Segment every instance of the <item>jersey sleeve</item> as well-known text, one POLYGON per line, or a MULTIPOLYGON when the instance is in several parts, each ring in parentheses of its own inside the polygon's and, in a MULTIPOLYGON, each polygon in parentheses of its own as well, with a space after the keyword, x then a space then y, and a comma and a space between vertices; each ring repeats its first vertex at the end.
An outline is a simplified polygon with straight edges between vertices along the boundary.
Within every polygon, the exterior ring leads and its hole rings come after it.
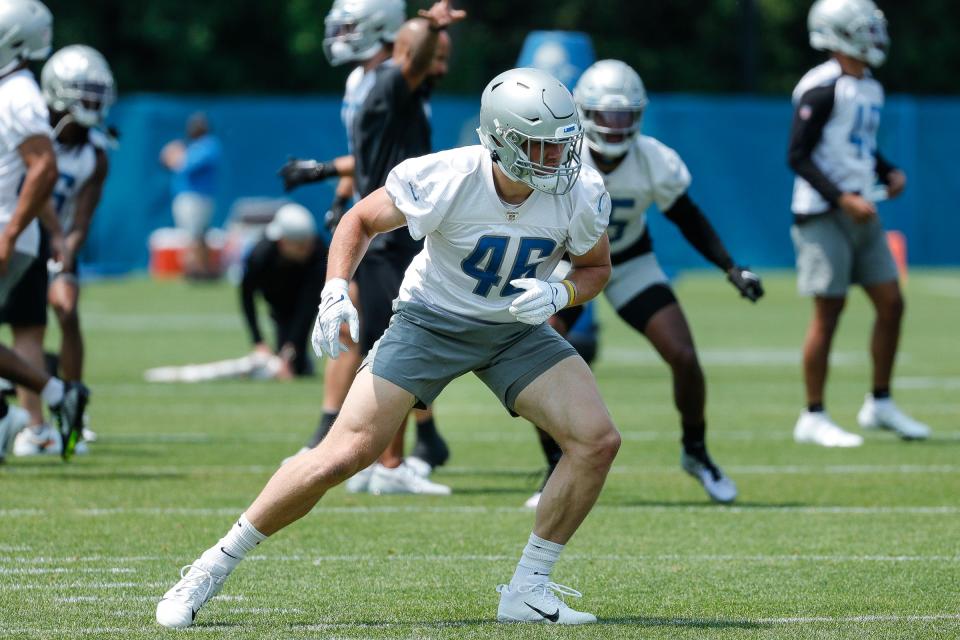
POLYGON ((46 136, 52 138, 53 132, 49 122, 49 114, 46 105, 34 83, 23 79, 18 79, 18 86, 16 90, 11 92, 14 98, 7 107, 6 119, 8 126, 2 128, 2 135, 7 147, 13 149, 18 148, 27 139, 33 136, 46 136))
POLYGON ((566 247, 569 253, 578 256, 585 254, 595 246, 607 229, 611 208, 611 200, 600 175, 594 170, 584 167, 581 171, 574 200, 574 208, 566 247))
POLYGON ((437 229, 450 207, 452 193, 460 182, 442 161, 437 161, 437 154, 408 159, 395 167, 388 175, 385 187, 388 195, 395 205, 405 216, 409 233, 414 240, 419 240, 437 229))
POLYGON ((653 200, 661 211, 666 211, 673 205, 680 196, 687 192, 692 181, 691 175, 687 167, 677 152, 671 148, 655 140, 647 138, 644 142, 644 155, 648 163, 653 200))

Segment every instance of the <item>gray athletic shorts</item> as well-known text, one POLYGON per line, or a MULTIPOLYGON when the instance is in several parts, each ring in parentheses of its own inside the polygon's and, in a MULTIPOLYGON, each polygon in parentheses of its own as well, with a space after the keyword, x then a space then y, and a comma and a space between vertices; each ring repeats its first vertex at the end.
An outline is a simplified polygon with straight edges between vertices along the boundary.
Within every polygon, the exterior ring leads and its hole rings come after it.
POLYGON ((472 371, 490 388, 512 415, 516 416, 514 405, 517 397, 526 386, 561 360, 577 355, 576 350, 547 324, 533 326, 520 323, 489 323, 447 313, 422 304, 397 301, 394 305, 394 314, 384 334, 373 346, 359 369, 370 366, 373 374, 397 385, 414 395, 420 408, 432 403, 446 385, 459 376, 472 371))
POLYGON ((898 272, 887 242, 885 232, 878 218, 863 224, 857 223, 848 215, 837 209, 824 214, 812 216, 800 223, 792 225, 791 234, 795 250, 798 275, 798 290, 801 295, 824 297, 844 297, 851 283, 867 286, 898 280, 898 272))
POLYGON ((644 291, 656 284, 661 284, 669 287, 669 280, 661 268, 654 253, 650 252, 645 254, 635 257, 613 267, 610 279, 604 290, 604 294, 613 307, 618 310, 644 291))
POLYGON ((13 250, 8 263, 6 273, 0 277, 0 306, 5 305, 11 292, 27 271, 36 258, 33 256, 13 250))

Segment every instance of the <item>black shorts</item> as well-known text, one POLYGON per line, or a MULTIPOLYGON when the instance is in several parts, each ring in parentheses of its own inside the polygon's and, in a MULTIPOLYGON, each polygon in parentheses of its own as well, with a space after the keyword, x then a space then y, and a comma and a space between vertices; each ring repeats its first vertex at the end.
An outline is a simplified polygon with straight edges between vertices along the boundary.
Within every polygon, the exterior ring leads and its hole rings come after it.
POLYGON ((382 251, 374 251, 366 254, 358 267, 355 277, 359 290, 360 314, 360 340, 359 344, 362 355, 366 355, 386 330, 393 314, 392 303, 399 293, 405 271, 415 254, 399 254, 382 251))
MULTIPOLYGON (((47 311, 49 278, 46 257, 39 257, 34 259, 32 263, 19 281, 10 293, 5 305, 0 310, 0 324, 7 324, 18 327, 47 326, 47 311)), ((45 256, 45 252, 41 250, 41 256, 45 256)))

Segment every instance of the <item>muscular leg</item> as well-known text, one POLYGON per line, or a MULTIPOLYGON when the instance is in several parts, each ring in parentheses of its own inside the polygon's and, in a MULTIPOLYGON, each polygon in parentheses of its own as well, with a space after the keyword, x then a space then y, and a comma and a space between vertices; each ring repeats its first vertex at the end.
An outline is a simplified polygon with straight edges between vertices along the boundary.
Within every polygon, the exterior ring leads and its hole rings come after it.
POLYGON ((865 290, 875 309, 876 315, 871 338, 871 352, 873 364, 873 390, 889 390, 897 351, 904 309, 904 301, 897 280, 885 283, 868 286, 865 290))
POLYGON ((807 332, 803 349, 803 368, 808 406, 822 405, 824 401, 824 390, 827 376, 830 348, 846 299, 845 297, 814 297, 814 312, 807 332))
POLYGON ((706 394, 704 376, 699 363, 692 335, 683 312, 678 303, 673 303, 656 312, 649 320, 642 331, 667 364, 672 368, 674 402, 684 426, 685 443, 689 436, 703 441, 703 430, 698 434, 687 434, 688 429, 704 425, 705 419, 704 415, 706 394))
POLYGON ((564 454, 545 487, 537 509, 534 533, 541 538, 557 544, 565 544, 574 533, 595 503, 620 444, 620 437, 601 398, 591 371, 580 357, 570 357, 558 363, 528 385, 517 397, 514 408, 521 416, 540 426, 560 444, 564 454))
MULTIPOLYGON (((42 325, 34 326, 12 326, 13 338, 13 348, 23 360, 37 370, 44 371, 43 341, 46 328, 42 325)), ((30 415, 30 424, 34 426, 41 425, 44 421, 42 405, 38 392, 20 385, 16 391, 21 405, 30 415)))
POLYGON ((60 362, 63 378, 69 381, 78 381, 82 380, 84 354, 84 345, 80 325, 78 308, 79 290, 76 281, 69 277, 58 277, 53 280, 50 286, 49 301, 54 311, 60 325, 62 337, 61 341, 60 362))
POLYGON ((309 512, 325 492, 375 461, 394 435, 397 427, 415 402, 413 396, 398 386, 374 375, 364 368, 356 377, 337 420, 327 437, 315 448, 291 460, 288 464, 281 466, 246 512, 247 519, 262 534, 271 535, 309 512))

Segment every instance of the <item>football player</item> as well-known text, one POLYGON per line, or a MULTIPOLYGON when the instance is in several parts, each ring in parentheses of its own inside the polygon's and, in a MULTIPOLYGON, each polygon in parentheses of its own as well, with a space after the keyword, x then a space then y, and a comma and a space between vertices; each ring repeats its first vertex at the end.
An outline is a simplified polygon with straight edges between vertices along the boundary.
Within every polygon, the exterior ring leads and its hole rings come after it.
MULTIPOLYGON (((43 60, 49 55, 52 29, 52 15, 39 0, 0 0, 0 307, 6 303, 11 292, 35 260, 39 247, 39 229, 35 219, 48 204, 57 176, 57 163, 51 139, 52 135, 48 111, 35 80, 27 66, 30 60, 43 60)), ((83 414, 90 394, 81 383, 66 383, 45 373, 41 364, 27 362, 5 346, 0 345, 0 375, 38 394, 50 408, 60 429, 61 455, 66 459, 72 456, 82 429, 83 414)), ((0 458, 4 455, 16 432, 26 424, 22 412, 12 410, 0 399, 0 458)))
POLYGON ((870 71, 884 63, 889 45, 885 16, 871 0, 818 0, 811 8, 808 20, 811 47, 829 53, 829 60, 807 72, 793 92, 795 108, 789 148, 789 164, 796 173, 792 205, 794 220, 791 232, 796 254, 799 293, 813 299, 813 313, 804 344, 803 367, 808 406, 795 425, 794 440, 831 447, 854 447, 863 444, 862 436, 839 428, 825 410, 824 394, 830 348, 851 284, 863 287, 876 312, 871 341, 873 369, 872 388, 856 417, 863 429, 887 429, 907 440, 928 438, 931 429, 899 410, 891 396, 891 381, 904 309, 897 271, 874 200, 900 196, 906 185, 906 175, 881 154, 877 145, 877 133, 884 104, 884 89, 870 71))
POLYGON ((513 69, 494 78, 482 94, 479 134, 482 143, 404 161, 391 171, 385 185, 358 203, 340 222, 331 245, 327 280, 314 331, 314 347, 333 358, 344 352, 339 330, 346 323, 354 340, 359 338, 358 315, 347 293, 349 279, 375 236, 406 226, 410 236, 427 242, 405 274, 392 322, 363 362, 332 432, 318 446, 282 466, 225 537, 195 560, 157 606, 157 622, 173 629, 190 626, 202 605, 217 593, 240 560, 266 538, 308 513, 327 490, 376 460, 412 406, 429 404, 450 381, 472 370, 510 411, 544 427, 562 446, 565 454, 544 490, 535 525, 510 583, 499 587, 498 621, 579 624, 597 621, 592 614, 572 610, 561 597, 580 593, 549 580, 551 571, 564 546, 591 509, 619 447, 620 438, 601 399, 592 373, 573 348, 545 323, 557 310, 587 301, 599 294, 610 274, 609 247, 605 232, 611 201, 597 172, 581 163, 582 128, 571 94, 556 78, 536 69, 513 69), (562 282, 545 281, 566 250, 574 267, 562 282))
MULTIPOLYGON (((732 502, 738 493, 734 482, 714 463, 706 448, 705 383, 690 328, 674 293, 655 256, 645 213, 654 203, 672 223, 676 224, 689 243, 708 260, 720 268, 742 296, 754 302, 764 294, 759 276, 735 264, 714 229, 688 193, 692 177, 678 153, 654 138, 640 134, 642 117, 649 100, 640 77, 629 65, 617 60, 601 60, 589 67, 580 78, 573 92, 583 122, 589 151, 585 156, 585 163, 598 169, 611 196, 612 208, 608 234, 614 271, 604 294, 622 319, 647 338, 671 369, 673 378, 674 402, 680 414, 682 433, 681 467, 702 484, 711 499, 723 503, 732 502)), ((544 447, 549 462, 555 458, 555 448, 544 447)), ((535 506, 538 497, 534 494, 526 505, 535 506)))
MULTIPOLYGON (((98 130, 115 99, 114 79, 108 64, 98 51, 83 45, 71 45, 56 52, 46 63, 41 73, 41 85, 44 98, 49 108, 59 175, 53 194, 53 204, 63 236, 62 252, 47 284, 47 264, 37 265, 43 277, 36 283, 21 282, 18 291, 27 283, 46 291, 38 306, 40 331, 30 334, 34 339, 33 350, 42 355, 47 297, 61 328, 60 365, 64 380, 77 381, 82 380, 84 351, 78 311, 79 283, 77 276, 77 259, 88 233, 95 209, 99 202, 108 169, 108 162, 104 147, 106 140, 98 130)), ((13 454, 23 456, 59 453, 60 442, 48 436, 49 427, 39 423, 20 432, 14 441, 13 454)), ((89 439, 92 432, 85 428, 84 437, 89 439)))

